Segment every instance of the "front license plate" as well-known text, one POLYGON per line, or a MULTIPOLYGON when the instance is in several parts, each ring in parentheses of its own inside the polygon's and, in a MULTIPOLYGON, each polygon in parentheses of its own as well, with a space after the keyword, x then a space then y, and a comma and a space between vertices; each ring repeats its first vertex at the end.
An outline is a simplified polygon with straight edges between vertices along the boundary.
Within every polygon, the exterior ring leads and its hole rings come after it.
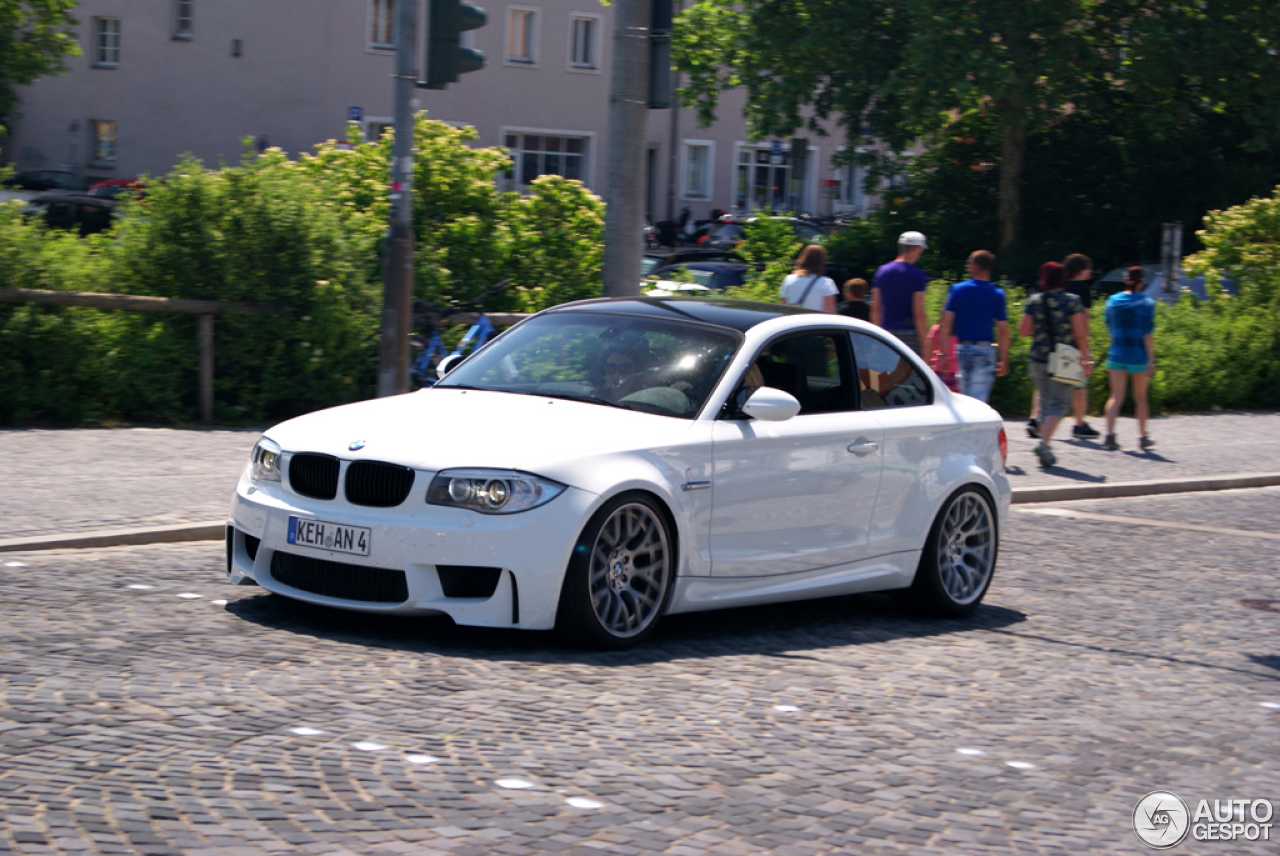
POLYGON ((371 539, 369 529, 344 525, 337 523, 289 516, 287 540, 289 544, 312 547, 361 556, 369 556, 371 539))

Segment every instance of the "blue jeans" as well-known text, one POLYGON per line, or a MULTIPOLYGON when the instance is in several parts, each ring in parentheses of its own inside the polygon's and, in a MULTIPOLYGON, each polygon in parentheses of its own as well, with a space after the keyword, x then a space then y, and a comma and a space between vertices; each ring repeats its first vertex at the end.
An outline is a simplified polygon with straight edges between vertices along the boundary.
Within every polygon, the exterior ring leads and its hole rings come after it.
POLYGON ((956 356, 959 372, 959 381, 962 393, 987 403, 996 377, 997 363, 997 349, 995 345, 979 345, 961 343, 957 345, 956 356))

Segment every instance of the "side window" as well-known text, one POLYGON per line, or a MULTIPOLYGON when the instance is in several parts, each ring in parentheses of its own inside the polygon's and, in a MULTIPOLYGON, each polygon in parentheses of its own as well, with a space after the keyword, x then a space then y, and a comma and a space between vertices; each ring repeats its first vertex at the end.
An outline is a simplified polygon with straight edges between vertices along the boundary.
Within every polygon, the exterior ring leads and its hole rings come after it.
POLYGON ((858 408, 847 356, 842 356, 843 333, 811 333, 791 336, 777 340, 765 348, 754 364, 760 371, 763 385, 783 390, 794 396, 801 404, 800 414, 839 412, 858 408))
POLYGON ((858 376, 861 403, 864 410, 932 404, 932 385, 903 354, 878 338, 861 332, 850 333, 858 376))

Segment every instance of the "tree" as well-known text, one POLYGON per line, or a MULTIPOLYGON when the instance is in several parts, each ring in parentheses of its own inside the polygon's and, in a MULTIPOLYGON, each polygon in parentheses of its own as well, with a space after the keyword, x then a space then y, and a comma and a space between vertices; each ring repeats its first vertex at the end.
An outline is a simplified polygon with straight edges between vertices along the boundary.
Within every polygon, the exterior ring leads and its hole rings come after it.
POLYGON ((1028 132, 1119 101, 1135 107, 1135 131, 1146 133, 1207 113, 1246 112, 1262 146, 1276 140, 1280 121, 1280 82, 1275 51, 1280 44, 1280 7, 1268 0, 1215 0, 1211 3, 1135 0, 703 0, 682 14, 675 38, 675 63, 690 79, 683 97, 695 103, 704 122, 713 118, 721 89, 746 87, 748 119, 756 136, 786 136, 802 125, 823 134, 819 120, 833 120, 854 143, 880 138, 900 152, 918 140, 928 144, 954 135, 954 126, 977 117, 993 126, 997 140, 999 228, 1002 254, 1021 245, 1022 195, 1028 132))
POLYGON ((42 75, 65 72, 64 58, 80 56, 80 47, 71 28, 78 23, 71 13, 77 0, 0 0, 0 139, 6 134, 5 123, 13 112, 18 100, 16 87, 30 84, 42 75))

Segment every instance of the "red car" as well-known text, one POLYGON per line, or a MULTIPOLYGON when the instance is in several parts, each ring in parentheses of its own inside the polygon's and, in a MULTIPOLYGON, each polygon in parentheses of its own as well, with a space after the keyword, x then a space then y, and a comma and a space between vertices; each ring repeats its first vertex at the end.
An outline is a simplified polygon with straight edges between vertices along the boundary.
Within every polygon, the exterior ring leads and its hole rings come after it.
POLYGON ((105 180, 94 184, 89 188, 87 195, 99 198, 113 199, 128 191, 137 191, 141 193, 145 186, 145 183, 136 178, 118 178, 105 180))

